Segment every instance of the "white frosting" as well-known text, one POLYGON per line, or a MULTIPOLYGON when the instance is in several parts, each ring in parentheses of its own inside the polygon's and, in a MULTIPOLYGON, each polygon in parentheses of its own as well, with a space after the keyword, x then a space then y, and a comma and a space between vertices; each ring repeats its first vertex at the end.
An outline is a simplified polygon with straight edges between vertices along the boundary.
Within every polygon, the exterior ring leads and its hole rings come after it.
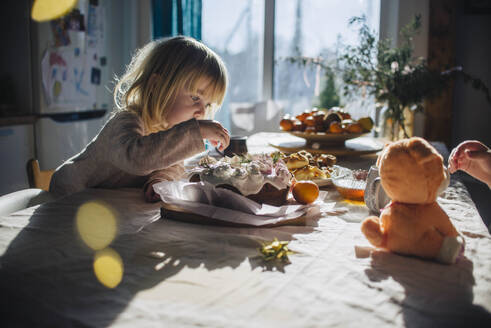
POLYGON ((226 184, 235 187, 245 196, 258 193, 267 182, 280 190, 289 187, 291 176, 285 163, 279 158, 275 163, 269 154, 248 155, 243 156, 225 157, 218 161, 209 158, 205 158, 200 162, 200 166, 192 170, 192 173, 198 173, 201 181, 205 181, 214 185, 226 184))

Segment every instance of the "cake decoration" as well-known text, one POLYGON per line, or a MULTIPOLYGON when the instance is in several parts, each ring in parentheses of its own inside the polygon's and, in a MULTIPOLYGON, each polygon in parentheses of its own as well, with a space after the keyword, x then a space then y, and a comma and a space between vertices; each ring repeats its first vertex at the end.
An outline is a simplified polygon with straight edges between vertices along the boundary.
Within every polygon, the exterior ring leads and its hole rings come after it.
POLYGON ((220 186, 227 185, 237 189, 242 195, 247 196, 259 193, 267 183, 279 190, 289 189, 292 176, 289 171, 283 160, 278 157, 264 154, 247 154, 239 156, 225 157, 219 160, 206 156, 199 162, 198 166, 191 171, 192 176, 198 175, 200 178, 193 181, 205 181, 216 186, 220 186))

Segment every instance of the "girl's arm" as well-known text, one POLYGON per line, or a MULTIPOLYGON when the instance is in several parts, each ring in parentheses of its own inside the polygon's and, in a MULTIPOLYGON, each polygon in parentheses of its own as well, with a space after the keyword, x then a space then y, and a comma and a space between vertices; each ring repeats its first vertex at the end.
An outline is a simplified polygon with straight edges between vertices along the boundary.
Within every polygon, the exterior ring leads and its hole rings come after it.
POLYGON ((194 119, 179 124, 168 130, 162 131, 148 135, 143 135, 143 125, 139 118, 135 115, 131 113, 119 113, 108 123, 107 128, 103 130, 105 143, 105 154, 108 161, 125 172, 136 175, 148 175, 154 171, 165 169, 185 159, 205 150, 203 140, 199 128, 198 122, 194 119))
POLYGON ((179 180, 185 174, 185 170, 184 166, 182 162, 174 165, 170 167, 160 170, 155 171, 151 173, 147 181, 143 187, 144 196, 147 201, 150 202, 160 201, 160 196, 153 191, 153 185, 159 182, 164 181, 168 181, 179 180))

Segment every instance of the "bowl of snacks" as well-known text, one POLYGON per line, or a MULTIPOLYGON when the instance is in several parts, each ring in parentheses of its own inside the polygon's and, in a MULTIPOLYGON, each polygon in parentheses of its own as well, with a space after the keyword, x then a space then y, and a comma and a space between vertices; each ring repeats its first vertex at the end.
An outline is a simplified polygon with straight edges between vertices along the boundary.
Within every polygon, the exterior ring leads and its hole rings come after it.
POLYGON ((314 109, 305 111, 299 115, 293 116, 288 115, 284 116, 280 122, 280 129, 293 135, 299 137, 306 139, 307 144, 317 143, 330 145, 343 144, 346 140, 359 137, 368 133, 373 129, 373 120, 369 117, 363 117, 357 120, 353 119, 350 114, 343 111, 338 108, 334 108, 329 110, 321 110, 314 108, 314 109))

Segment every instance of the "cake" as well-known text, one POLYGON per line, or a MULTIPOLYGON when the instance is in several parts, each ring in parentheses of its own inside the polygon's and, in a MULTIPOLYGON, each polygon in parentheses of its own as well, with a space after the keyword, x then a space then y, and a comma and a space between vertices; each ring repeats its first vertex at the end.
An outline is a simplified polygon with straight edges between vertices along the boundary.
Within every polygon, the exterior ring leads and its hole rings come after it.
POLYGON ((204 157, 196 168, 191 171, 191 182, 203 181, 211 184, 218 188, 225 188, 242 195, 261 204, 268 204, 276 206, 280 206, 286 203, 290 187, 291 175, 286 165, 280 158, 274 157, 268 154, 259 154, 255 155, 248 154, 241 156, 227 157, 217 160, 211 157, 204 157))

